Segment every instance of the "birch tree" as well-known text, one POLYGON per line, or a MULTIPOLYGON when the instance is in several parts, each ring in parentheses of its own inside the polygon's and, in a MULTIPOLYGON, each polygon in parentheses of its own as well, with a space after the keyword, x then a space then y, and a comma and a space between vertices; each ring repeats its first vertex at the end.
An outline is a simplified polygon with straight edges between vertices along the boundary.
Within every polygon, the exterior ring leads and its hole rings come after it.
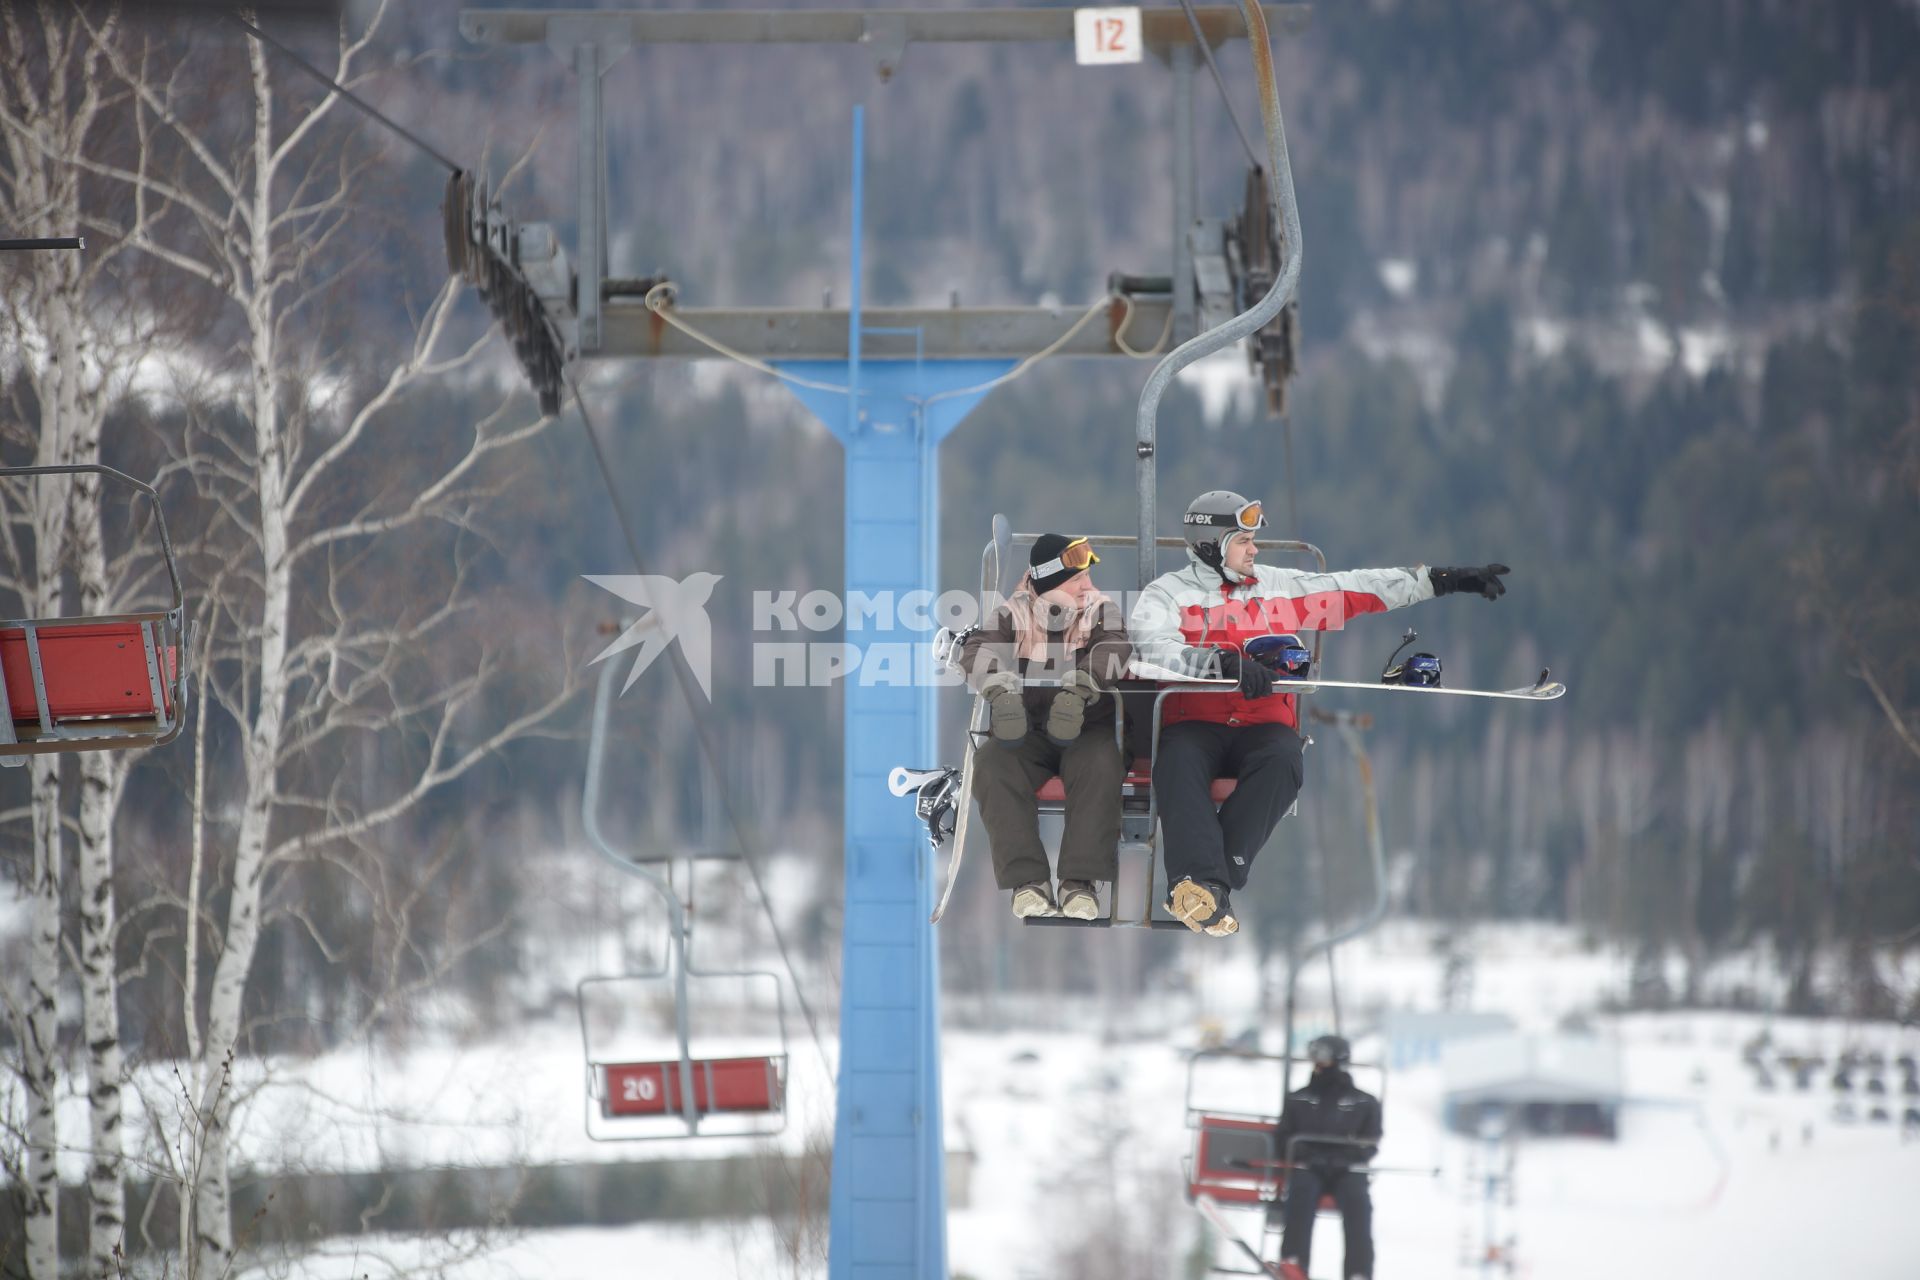
MULTIPOLYGON (((383 882, 382 833, 516 739, 535 733, 574 695, 571 667, 557 646, 550 655, 566 674, 504 712, 496 703, 516 639, 480 618, 471 577, 486 507, 507 481, 494 461, 550 425, 512 401, 472 425, 463 447, 426 459, 382 439, 381 430, 409 393, 476 360, 491 339, 459 340, 457 281, 448 280, 418 313, 411 344, 378 375, 341 378, 341 367, 365 372, 371 352, 325 345, 324 314, 354 256, 344 245, 377 162, 336 115, 341 99, 284 86, 264 49, 249 39, 240 50, 245 124, 202 127, 193 99, 207 60, 159 79, 115 51, 108 55, 144 129, 164 139, 172 164, 134 171, 108 164, 95 167, 172 210, 172 220, 138 218, 131 241, 222 301, 239 334, 231 388, 211 384, 218 403, 192 406, 175 464, 203 521, 197 572, 208 636, 206 705, 238 730, 233 784, 197 764, 182 1011, 192 1060, 193 1132, 183 1156, 186 1275, 223 1276, 237 1261, 229 1168, 236 1142, 233 1068, 250 1043, 247 988, 264 929, 278 918, 303 928, 326 955, 341 949, 297 902, 274 892, 297 866, 328 867, 393 918, 381 997, 361 1017, 365 1027, 444 972, 449 954, 425 955, 406 894, 383 882), (394 546, 431 538, 447 560, 408 582, 381 576, 394 546), (230 847, 201 824, 215 794, 238 813, 230 847), (216 880, 229 890, 215 930, 200 925, 216 880), (197 986, 203 946, 213 966, 202 1017, 197 986)), ((386 4, 356 36, 343 33, 327 70, 352 87, 386 4)))
MULTIPOLYGON (((29 16, 16 6, 0 7, 0 143, 0 221, 31 236, 69 235, 86 227, 95 191, 88 191, 86 158, 103 146, 119 105, 103 74, 106 49, 121 38, 113 13, 93 25, 80 23, 69 6, 38 5, 29 16)), ((6 308, 33 406, 31 423, 21 414, 15 430, 30 437, 35 465, 88 464, 100 461, 102 426, 152 333, 115 281, 124 241, 96 239, 91 253, 37 252, 9 265, 6 308)), ((120 1112, 124 1076, 115 954, 113 825, 125 772, 124 756, 92 751, 79 757, 77 957, 88 1087, 89 1274, 113 1274, 126 1223, 120 1112)), ((33 825, 33 938, 21 1037, 28 1099, 27 1258, 29 1275, 51 1277, 57 1264, 54 1104, 63 840, 60 804, 60 756, 34 756, 30 765, 33 825)), ((32 565, 22 597, 30 616, 60 616, 69 602, 64 581, 72 574, 80 615, 111 612, 116 598, 105 542, 97 476, 37 477, 28 493, 14 495, 29 511, 32 565)))

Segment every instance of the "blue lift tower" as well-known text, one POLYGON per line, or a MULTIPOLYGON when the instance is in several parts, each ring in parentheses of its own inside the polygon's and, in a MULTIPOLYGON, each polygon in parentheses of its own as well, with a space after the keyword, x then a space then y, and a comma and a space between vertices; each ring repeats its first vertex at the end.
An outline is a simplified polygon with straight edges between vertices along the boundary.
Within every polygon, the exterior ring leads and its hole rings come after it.
MULTIPOLYGON (((1247 13, 1238 5, 1142 9, 1141 47, 1170 66, 1174 79, 1171 274, 1157 277, 1113 276, 1110 297, 1087 308, 862 308, 863 110, 853 107, 852 275, 848 308, 679 307, 666 280, 619 278, 609 273, 602 75, 624 51, 689 43, 865 45, 883 82, 894 76, 908 45, 974 41, 1074 43, 1073 9, 697 11, 464 10, 460 30, 474 43, 546 45, 576 68, 580 98, 578 217, 572 264, 551 225, 514 222, 472 175, 457 175, 448 190, 449 262, 483 289, 548 411, 559 410, 566 368, 582 359, 732 357, 780 377, 841 442, 845 453, 845 590, 901 600, 916 591, 937 591, 939 446, 996 383, 1029 357, 1129 355, 1125 336, 1167 333, 1176 345, 1242 311, 1274 281, 1279 233, 1256 162, 1237 218, 1197 218, 1192 128, 1196 54, 1247 34, 1247 13)), ((932 686, 845 680, 845 912, 829 1267, 832 1280, 937 1280, 947 1275, 940 1056, 939 958, 931 916, 935 877, 912 809, 884 787, 891 766, 939 759, 932 686)), ((1291 316, 1279 316, 1249 335, 1275 411, 1292 365, 1291 316)), ((1288 34, 1304 27, 1305 5, 1261 5, 1269 30, 1288 34)), ((1136 444, 1143 471, 1143 512, 1151 519, 1152 442, 1136 444)), ((848 643, 870 645, 874 633, 848 628, 848 643)))

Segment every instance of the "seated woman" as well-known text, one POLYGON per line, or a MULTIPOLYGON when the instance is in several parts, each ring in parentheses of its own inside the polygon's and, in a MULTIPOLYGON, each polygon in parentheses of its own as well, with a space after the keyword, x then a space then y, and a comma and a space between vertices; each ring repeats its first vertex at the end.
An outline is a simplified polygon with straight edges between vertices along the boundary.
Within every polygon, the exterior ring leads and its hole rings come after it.
POLYGON ((1086 539, 1048 533, 1035 541, 1028 571, 1010 597, 965 642, 960 663, 970 686, 988 700, 990 739, 975 752, 973 790, 988 834, 998 887, 1010 891, 1016 917, 1060 914, 1090 920, 1098 913, 1094 881, 1115 879, 1125 761, 1113 735, 1117 703, 1110 686, 1124 675, 1132 652, 1118 605, 1093 585, 1089 568, 1099 561, 1086 539), (1066 818, 1058 865, 1059 897, 1055 898, 1038 826, 1036 790, 1057 774, 1066 791, 1066 818))

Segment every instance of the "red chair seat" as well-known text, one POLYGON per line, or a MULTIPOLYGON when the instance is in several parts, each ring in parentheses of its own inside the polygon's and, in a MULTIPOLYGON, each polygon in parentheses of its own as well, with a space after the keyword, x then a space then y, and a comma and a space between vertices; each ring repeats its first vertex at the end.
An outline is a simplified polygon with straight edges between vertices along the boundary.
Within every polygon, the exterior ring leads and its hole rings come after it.
MULTIPOLYGON (((50 717, 57 724, 90 719, 155 719, 156 713, 140 623, 58 625, 35 628, 50 717)), ((11 719, 18 724, 38 724, 40 715, 25 631, 20 628, 0 629, 0 670, 4 675, 11 719)), ((165 654, 160 683, 166 715, 172 714, 170 681, 177 655, 170 646, 165 654)))
MULTIPOLYGON (((1151 785, 1150 761, 1143 757, 1134 760, 1124 780, 1123 791, 1127 794, 1144 794, 1151 785)), ((1066 797, 1063 781, 1057 776, 1046 781, 1036 792, 1036 799, 1045 804, 1064 805, 1066 797)), ((1211 783, 1210 794, 1213 803, 1219 804, 1232 794, 1237 784, 1237 778, 1218 778, 1211 783)))
MULTIPOLYGON (((696 1060, 691 1063, 693 1106, 697 1114, 774 1112, 782 1108, 782 1090, 778 1060, 767 1057, 696 1060)), ((658 1062, 609 1064, 601 1068, 604 1078, 602 1113, 609 1118, 659 1116, 682 1113, 679 1059, 658 1062)))

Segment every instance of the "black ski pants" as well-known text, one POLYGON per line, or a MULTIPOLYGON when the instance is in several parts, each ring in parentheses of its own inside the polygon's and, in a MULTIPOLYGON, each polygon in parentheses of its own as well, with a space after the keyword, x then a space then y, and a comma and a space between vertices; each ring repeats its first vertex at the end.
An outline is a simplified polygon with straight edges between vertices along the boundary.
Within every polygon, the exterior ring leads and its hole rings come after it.
POLYGON ((1050 878, 1047 856, 1039 833, 1036 789, 1058 774, 1066 792, 1066 813, 1057 871, 1061 880, 1113 881, 1116 877, 1125 763, 1109 723, 1088 725, 1079 736, 1062 748, 1036 729, 1017 742, 1005 743, 990 739, 978 746, 974 758, 973 792, 988 834, 997 885, 1003 891, 1050 878))
POLYGON ((1308 1167, 1292 1169, 1287 1175, 1281 1252, 1283 1259, 1295 1259, 1303 1272, 1310 1272, 1312 1232, 1321 1195, 1332 1195, 1340 1211, 1344 1230, 1344 1265, 1339 1274, 1345 1280, 1355 1277, 1371 1278, 1374 1264, 1369 1179, 1364 1173, 1347 1169, 1319 1170, 1308 1167))
POLYGON ((1304 741, 1294 728, 1281 724, 1232 725, 1203 721, 1184 721, 1163 727, 1153 765, 1153 784, 1165 847, 1165 862, 1169 887, 1184 877, 1224 884, 1235 891, 1245 887, 1255 857, 1296 798, 1304 781, 1304 741), (1211 782, 1220 777, 1237 778, 1236 789, 1217 810, 1210 797, 1211 782))

